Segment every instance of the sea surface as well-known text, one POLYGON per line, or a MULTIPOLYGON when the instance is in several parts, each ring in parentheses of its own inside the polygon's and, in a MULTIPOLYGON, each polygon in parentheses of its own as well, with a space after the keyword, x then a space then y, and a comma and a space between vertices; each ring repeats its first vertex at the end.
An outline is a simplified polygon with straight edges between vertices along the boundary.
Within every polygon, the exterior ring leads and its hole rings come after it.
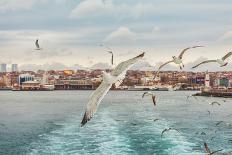
POLYGON ((187 100, 187 96, 196 93, 189 91, 175 91, 153 92, 157 97, 157 105, 155 108, 149 95, 143 99, 141 98, 143 91, 111 91, 106 95, 93 119, 87 123, 85 127, 80 127, 80 125, 87 101, 92 91, 77 91, 23 92, 0 91, 0 154, 3 155, 66 155, 78 154, 115 155, 205 155, 204 151, 203 142, 207 143, 212 152, 219 149, 224 149, 217 154, 232 155, 232 99, 228 99, 208 97, 191 97, 187 100), (161 139, 161 132, 167 128, 176 128, 179 132, 173 130, 164 133, 161 139), (214 105, 215 106, 208 105, 213 101, 218 101, 222 106, 214 105), (222 122, 217 125, 221 120, 222 122))

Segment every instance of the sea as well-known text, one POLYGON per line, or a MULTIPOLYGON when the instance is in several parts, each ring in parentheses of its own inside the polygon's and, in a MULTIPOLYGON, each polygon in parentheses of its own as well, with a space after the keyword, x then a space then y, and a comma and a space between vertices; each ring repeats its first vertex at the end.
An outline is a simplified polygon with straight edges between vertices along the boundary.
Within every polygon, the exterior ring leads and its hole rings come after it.
POLYGON ((197 92, 191 91, 153 91, 157 99, 155 107, 150 96, 142 97, 143 91, 110 91, 105 97, 100 105, 98 110, 94 116, 85 126, 81 127, 80 123, 84 114, 85 108, 92 91, 0 91, 0 154, 3 155, 205 155, 204 141, 212 152, 220 149, 224 149, 216 154, 232 155, 232 99, 226 98, 204 97, 186 97, 197 92), (161 138, 162 131, 169 128, 174 129, 164 133, 161 138), (214 100, 220 104, 210 105, 214 100))

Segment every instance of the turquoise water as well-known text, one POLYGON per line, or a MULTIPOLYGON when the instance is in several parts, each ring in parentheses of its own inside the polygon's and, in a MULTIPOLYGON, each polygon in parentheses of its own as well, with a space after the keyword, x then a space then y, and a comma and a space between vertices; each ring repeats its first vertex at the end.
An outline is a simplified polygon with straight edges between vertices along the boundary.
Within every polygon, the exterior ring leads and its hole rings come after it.
POLYGON ((20 92, 2 91, 0 94, 0 154, 6 155, 35 154, 97 154, 101 155, 118 154, 120 155, 125 154, 140 155, 144 154, 169 155, 197 155, 204 154, 203 142, 207 142, 212 151, 223 148, 223 152, 217 154, 226 154, 230 155, 232 150, 232 127, 230 123, 232 124, 232 99, 226 99, 225 103, 222 98, 212 98, 198 97, 198 100, 191 98, 186 101, 186 96, 195 92, 154 92, 157 97, 157 106, 154 108, 151 98, 147 97, 142 100, 141 96, 144 92, 120 91, 111 91, 107 94, 93 119, 84 127, 80 127, 80 123, 84 112, 85 106, 91 91, 64 91, 42 92, 20 92), (162 130, 170 127, 178 129, 180 133, 174 131, 166 132, 161 140, 161 134, 162 130), (217 101, 223 104, 220 106, 214 106, 208 105, 212 101, 217 101), (225 121, 217 126, 216 125, 219 121, 225 121), (157 117, 160 120, 154 122, 157 117), (211 111, 211 116, 207 111, 211 111))

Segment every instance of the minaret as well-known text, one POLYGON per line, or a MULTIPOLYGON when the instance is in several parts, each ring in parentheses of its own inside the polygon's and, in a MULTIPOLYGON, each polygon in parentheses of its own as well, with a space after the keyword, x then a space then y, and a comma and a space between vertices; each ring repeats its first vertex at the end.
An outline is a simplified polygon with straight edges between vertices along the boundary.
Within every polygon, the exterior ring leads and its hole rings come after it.
POLYGON ((205 74, 205 86, 204 91, 209 91, 210 89, 210 77, 208 71, 208 69, 205 74))

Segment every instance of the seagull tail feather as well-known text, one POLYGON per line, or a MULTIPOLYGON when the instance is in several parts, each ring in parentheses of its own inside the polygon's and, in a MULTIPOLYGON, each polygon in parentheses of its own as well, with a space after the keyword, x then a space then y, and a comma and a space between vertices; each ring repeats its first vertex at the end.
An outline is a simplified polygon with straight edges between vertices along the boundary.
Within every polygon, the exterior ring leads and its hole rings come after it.
POLYGON ((91 118, 87 116, 89 115, 85 112, 84 116, 81 123, 81 127, 83 127, 90 119, 91 118))
POLYGON ((135 57, 136 58, 144 57, 145 53, 144 51, 143 53, 135 57))

